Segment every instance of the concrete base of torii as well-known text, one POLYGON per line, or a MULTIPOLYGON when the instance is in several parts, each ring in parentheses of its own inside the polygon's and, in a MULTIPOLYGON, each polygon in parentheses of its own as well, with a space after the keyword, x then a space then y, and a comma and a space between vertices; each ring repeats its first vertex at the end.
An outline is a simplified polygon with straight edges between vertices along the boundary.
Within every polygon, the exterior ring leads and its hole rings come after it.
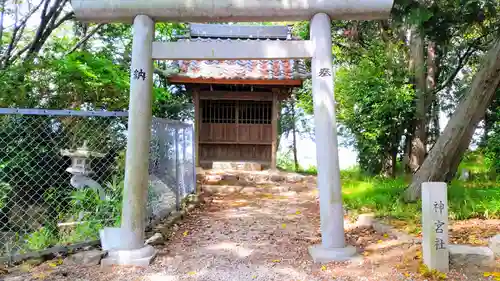
POLYGON ((107 256, 101 262, 101 267, 106 267, 114 265, 124 265, 146 267, 150 264, 156 255, 156 251, 152 246, 148 245, 143 246, 143 247, 135 245, 138 236, 125 229, 119 228, 104 228, 100 233, 101 245, 103 250, 108 252, 107 256))
POLYGON ((152 246, 148 245, 140 249, 130 250, 112 250, 108 252, 108 256, 101 260, 101 267, 107 267, 115 265, 122 265, 142 267, 148 267, 156 255, 156 250, 152 246))
POLYGON ((347 246, 342 248, 327 248, 322 245, 323 244, 314 245, 309 248, 309 253, 315 263, 327 263, 333 261, 344 261, 351 260, 355 256, 356 252, 356 248, 351 246, 347 246))

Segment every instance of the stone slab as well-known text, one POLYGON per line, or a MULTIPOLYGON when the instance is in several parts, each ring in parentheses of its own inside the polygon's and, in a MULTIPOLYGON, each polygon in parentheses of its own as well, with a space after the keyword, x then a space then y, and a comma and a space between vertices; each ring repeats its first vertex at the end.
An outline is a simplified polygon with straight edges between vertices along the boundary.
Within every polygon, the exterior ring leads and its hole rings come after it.
POLYGON ((65 258, 63 263, 66 265, 98 265, 100 262, 102 258, 104 253, 102 251, 98 250, 92 250, 88 251, 85 251, 76 253, 71 255, 66 258, 65 258))
POLYGON ((373 223, 375 219, 375 214, 373 213, 370 213, 366 214, 360 214, 357 219, 356 224, 356 226, 361 227, 369 227, 373 226, 373 223))
POLYGON ((497 258, 500 258, 500 234, 497 234, 497 235, 491 238, 490 238, 488 246, 493 252, 497 258))
POLYGON ((225 170, 244 171, 261 171, 262 169, 262 165, 258 163, 250 162, 213 162, 212 167, 212 169, 217 170, 225 170))
POLYGON ((145 245, 161 245, 165 243, 165 240, 162 234, 158 232, 156 233, 145 241, 145 245))
POLYGON ((470 265, 484 266, 488 267, 493 265, 495 260, 493 251, 487 247, 480 247, 465 245, 450 245, 448 246, 450 258, 450 263, 457 265, 463 266, 470 265))
POLYGON ((445 273, 449 271, 449 252, 448 247, 449 243, 448 226, 448 213, 447 184, 444 182, 423 182, 422 186, 422 242, 423 262, 431 270, 437 270, 445 273))
POLYGON ((101 261, 101 267, 106 267, 114 265, 122 265, 144 267, 148 267, 156 255, 156 250, 152 246, 148 245, 140 249, 130 250, 113 250, 108 252, 108 256, 101 261))
POLYGON ((209 194, 214 194, 225 195, 238 193, 243 194, 255 194, 264 193, 279 194, 285 192, 294 191, 288 186, 275 186, 265 187, 243 186, 236 186, 228 185, 224 186, 220 185, 202 185, 202 191, 209 194))
POLYGON ((120 260, 108 257, 104 259, 102 259, 101 264, 101 268, 104 268, 113 266, 117 265, 130 266, 142 267, 144 268, 149 267, 149 266, 154 258, 154 255, 149 257, 133 259, 120 260))
POLYGON ((351 260, 355 257, 356 253, 356 248, 351 246, 347 246, 344 248, 326 248, 321 245, 314 245, 309 248, 309 253, 315 263, 326 263, 334 261, 346 261, 351 260))
POLYGON ((401 231, 397 230, 391 226, 383 223, 377 220, 374 220, 372 224, 373 229, 378 233, 387 234, 397 237, 398 239, 399 240, 407 242, 417 243, 417 244, 422 242, 422 240, 418 238, 413 237, 410 235, 401 231))

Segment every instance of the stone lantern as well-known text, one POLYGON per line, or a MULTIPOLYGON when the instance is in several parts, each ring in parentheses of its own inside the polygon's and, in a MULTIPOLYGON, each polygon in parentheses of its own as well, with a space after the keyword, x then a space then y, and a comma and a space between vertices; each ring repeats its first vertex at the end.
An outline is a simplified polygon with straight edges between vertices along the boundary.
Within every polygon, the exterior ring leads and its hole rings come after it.
POLYGON ((71 185, 77 189, 81 189, 87 187, 92 189, 96 191, 100 196, 101 200, 105 200, 105 194, 100 184, 90 178, 90 176, 94 173, 91 169, 91 162, 92 158, 101 158, 105 156, 105 154, 92 151, 88 149, 87 141, 84 141, 83 145, 75 150, 70 150, 66 149, 61 151, 61 155, 70 157, 72 161, 71 166, 65 170, 73 175, 70 181, 71 185))
POLYGON ((74 175, 90 176, 94 173, 91 169, 91 158, 101 158, 105 156, 105 154, 92 151, 88 150, 88 142, 84 141, 83 145, 76 150, 72 151, 68 150, 61 150, 61 155, 70 157, 72 160, 71 166, 66 169, 66 171, 74 175))

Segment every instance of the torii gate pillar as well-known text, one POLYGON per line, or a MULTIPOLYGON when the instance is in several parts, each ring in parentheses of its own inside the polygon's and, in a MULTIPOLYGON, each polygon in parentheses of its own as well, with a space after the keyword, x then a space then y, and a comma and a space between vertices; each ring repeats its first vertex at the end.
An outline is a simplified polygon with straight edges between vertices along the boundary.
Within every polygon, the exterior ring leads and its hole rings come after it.
POLYGON ((328 15, 321 13, 313 17, 310 26, 310 36, 314 50, 312 60, 312 90, 313 94, 317 167, 318 172, 317 183, 319 191, 321 232, 322 238, 322 244, 310 247, 309 251, 315 262, 324 262, 345 260, 352 256, 356 253, 356 248, 345 245, 344 222, 344 213, 342 203, 338 147, 337 128, 335 112, 334 83, 331 31, 331 21, 328 15))
POLYGON ((154 249, 144 245, 145 211, 146 205, 148 159, 151 119, 152 81, 152 60, 199 59, 269 59, 312 58, 312 74, 319 189, 322 244, 313 246, 309 250, 315 262, 327 262, 335 260, 345 260, 355 254, 355 249, 345 244, 343 216, 335 109, 332 58, 331 19, 354 20, 368 20, 388 18, 394 0, 275 0, 271 1, 257 0, 85 0, 71 0, 77 19, 94 22, 134 22, 131 79, 130 107, 123 208, 122 213, 122 226, 118 229, 105 229, 101 234, 103 249, 105 240, 114 244, 107 258, 103 260, 103 264, 148 265, 155 254, 154 249), (234 43, 222 42, 181 42, 153 43, 154 33, 154 21, 206 22, 229 21, 280 21, 311 20, 311 41, 267 41, 243 42, 236 48, 234 43))

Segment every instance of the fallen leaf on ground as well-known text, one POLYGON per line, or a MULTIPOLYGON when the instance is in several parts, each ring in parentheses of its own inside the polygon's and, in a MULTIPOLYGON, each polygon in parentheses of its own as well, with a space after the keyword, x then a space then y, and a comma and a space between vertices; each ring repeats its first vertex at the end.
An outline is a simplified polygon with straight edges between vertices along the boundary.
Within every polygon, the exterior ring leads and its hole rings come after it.
POLYGON ((286 228, 286 224, 284 223, 280 226, 282 226, 282 228, 286 228))
POLYGON ((32 276, 34 277, 34 278, 38 280, 45 280, 47 277, 48 276, 44 273, 40 273, 32 276))
POLYGON ((271 262, 278 263, 282 260, 276 259, 271 262))
POLYGON ((63 261, 62 259, 58 259, 58 260, 50 262, 47 264, 51 267, 56 267, 60 265, 62 265, 63 261))
POLYGON ((295 211, 297 212, 294 214, 299 215, 302 213, 300 211, 295 211))
POLYGON ((188 236, 188 231, 185 231, 183 234, 184 237, 188 236))
POLYGON ((327 268, 324 264, 321 268, 322 272, 323 271, 327 270, 327 268))
POLYGON ((33 267, 31 265, 27 264, 22 264, 20 267, 20 271, 23 272, 25 272, 26 273, 31 271, 33 267))
POLYGON ((193 271, 191 271, 187 273, 189 274, 187 275, 194 275, 197 273, 193 271))

